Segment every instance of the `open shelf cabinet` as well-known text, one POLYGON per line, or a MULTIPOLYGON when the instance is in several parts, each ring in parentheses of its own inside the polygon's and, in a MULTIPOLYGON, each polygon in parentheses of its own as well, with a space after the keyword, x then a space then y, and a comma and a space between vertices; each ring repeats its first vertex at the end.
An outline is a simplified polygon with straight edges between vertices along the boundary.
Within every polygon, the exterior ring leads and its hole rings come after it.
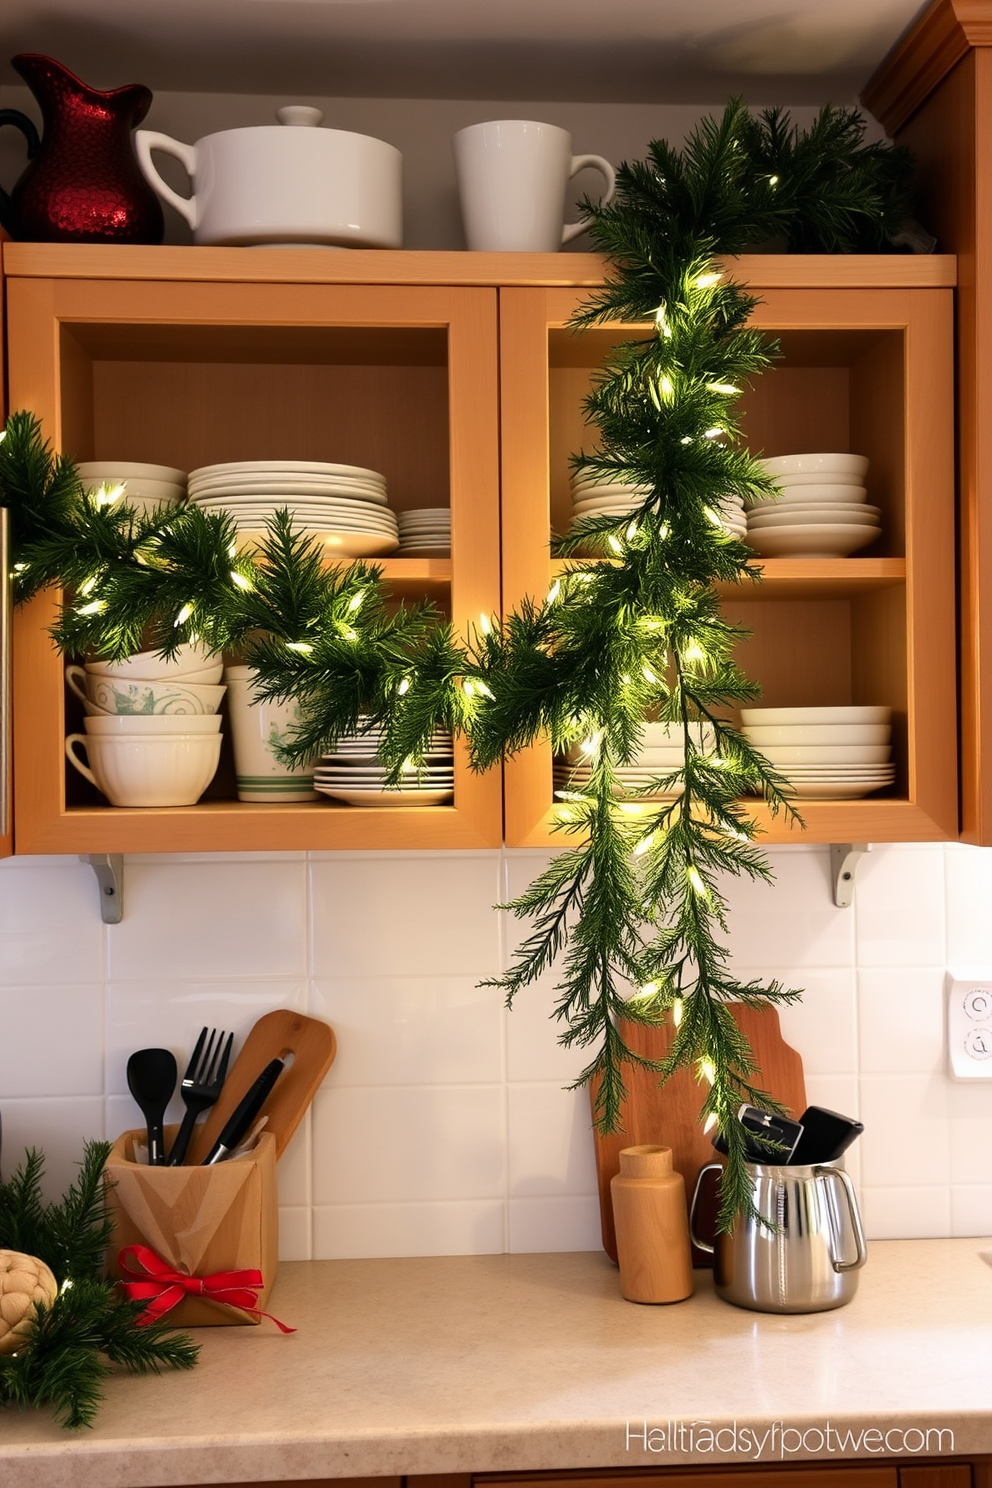
MULTIPOLYGON (((79 459, 147 460, 184 468, 239 459, 319 459, 367 466, 385 473, 393 509, 452 504, 452 559, 390 558, 381 561, 386 581, 397 600, 428 596, 462 628, 499 608, 498 443, 496 296, 492 288, 293 281, 292 255, 264 254, 258 277, 231 283, 196 277, 198 258, 186 256, 187 277, 79 277, 79 254, 58 254, 65 276, 32 274, 29 245, 18 245, 27 272, 8 276, 10 407, 34 411, 53 445, 79 459)), ((479 847, 499 844, 502 830, 500 773, 473 775, 459 749, 452 806, 365 808, 334 803, 254 805, 237 801, 227 731, 219 772, 197 807, 113 809, 64 761, 63 738, 78 723, 77 704, 63 687, 63 663, 47 637, 58 599, 46 593, 15 615, 16 851, 32 853, 387 847, 479 847)), ((252 254, 222 254, 252 276, 252 254)), ((162 268, 176 264, 175 252, 159 251, 162 268)))
MULTIPOLYGON (((890 790, 853 801, 797 801, 806 830, 791 827, 755 800, 752 811, 770 841, 870 841, 943 839, 957 835, 954 594, 952 293, 941 278, 948 260, 921 265, 918 285, 906 283, 904 259, 887 282, 887 260, 857 260, 846 285, 821 273, 824 260, 806 260, 806 284, 764 281, 745 258, 735 269, 760 298, 754 322, 778 336, 783 356, 744 399, 744 434, 755 454, 777 455, 810 451, 849 451, 869 456, 869 500, 882 508, 883 534, 864 557, 845 559, 756 559, 764 574, 760 587, 725 586, 722 596, 725 613, 752 632, 738 654, 746 673, 760 682, 767 707, 888 703, 892 708, 897 781, 890 790)), ((567 325, 582 296, 564 289, 518 288, 501 293, 503 597, 508 612, 526 595, 544 596, 558 566, 549 557, 549 534, 564 530, 570 518, 569 455, 594 442, 594 430, 584 424, 581 402, 612 343, 650 333, 648 327, 606 327, 577 337, 567 325)), ((550 749, 537 746, 506 764, 506 841, 515 847, 558 843, 550 749)))

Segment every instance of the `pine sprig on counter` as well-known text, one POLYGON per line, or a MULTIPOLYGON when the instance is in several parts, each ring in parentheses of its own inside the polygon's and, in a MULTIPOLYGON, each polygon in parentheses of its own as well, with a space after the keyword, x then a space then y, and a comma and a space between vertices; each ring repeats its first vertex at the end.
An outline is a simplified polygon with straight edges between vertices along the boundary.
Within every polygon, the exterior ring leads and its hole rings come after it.
POLYGON ((360 563, 326 570, 316 547, 279 513, 257 552, 240 549, 232 522, 189 506, 151 517, 86 495, 70 462, 47 452, 35 419, 15 413, 0 451, 0 496, 11 509, 18 597, 60 583, 67 593, 53 639, 60 650, 118 658, 146 646, 167 655, 193 637, 240 655, 255 671, 263 697, 299 699, 302 719, 284 749, 289 763, 328 749, 364 715, 383 730, 380 754, 394 783, 423 758, 435 727, 465 735, 473 768, 484 770, 545 737, 559 754, 584 750, 585 769, 559 794, 558 825, 570 844, 509 908, 531 925, 510 969, 497 983, 509 1001, 560 962, 556 1017, 562 1042, 593 1050, 578 1083, 594 1082, 597 1125, 617 1130, 624 1098, 623 1067, 646 1063, 630 1048, 624 1026, 674 1020, 678 1030, 659 1076, 690 1068, 704 1089, 703 1115, 719 1122, 730 1146, 718 1221, 723 1228, 752 1203, 736 1109, 743 1100, 775 1108, 726 1004, 767 1005, 799 996, 775 983, 737 982, 727 964, 727 877, 769 878, 743 796, 760 794, 774 810, 795 817, 784 782, 727 719, 758 692, 733 659, 742 632, 722 618, 716 586, 758 582, 752 553, 721 524, 721 501, 767 494, 772 483, 741 445, 737 397, 778 353, 748 322, 756 301, 724 274, 719 258, 776 236, 807 252, 882 250, 905 215, 907 157, 889 146, 864 144, 864 123, 854 110, 826 108, 805 132, 775 109, 755 118, 735 99, 719 118, 703 120, 681 150, 655 140, 646 161, 621 166, 614 203, 587 206, 594 243, 610 260, 606 281, 574 316, 574 330, 631 321, 651 327, 640 340, 623 340, 607 358, 585 406, 597 443, 573 460, 576 470, 647 488, 634 514, 582 519, 556 545, 564 567, 544 601, 530 597, 500 623, 483 616, 478 630, 460 638, 430 603, 391 609, 380 568, 360 563), (619 769, 634 759, 645 714, 681 730, 681 762, 657 775, 649 792, 624 796, 619 769))
POLYGON ((127 1301, 115 1285, 101 1276, 112 1225, 106 1199, 103 1172, 111 1144, 95 1141, 86 1145, 79 1176, 58 1203, 45 1204, 40 1190, 45 1160, 37 1150, 30 1150, 9 1180, 0 1183, 0 1247, 34 1256, 48 1264, 61 1288, 51 1307, 38 1306, 35 1323, 17 1354, 0 1356, 0 1402, 36 1407, 49 1406, 66 1428, 91 1426, 101 1400, 103 1384, 117 1366, 133 1374, 160 1373, 163 1368, 192 1369, 199 1349, 183 1335, 161 1323, 139 1323, 144 1304, 127 1301))

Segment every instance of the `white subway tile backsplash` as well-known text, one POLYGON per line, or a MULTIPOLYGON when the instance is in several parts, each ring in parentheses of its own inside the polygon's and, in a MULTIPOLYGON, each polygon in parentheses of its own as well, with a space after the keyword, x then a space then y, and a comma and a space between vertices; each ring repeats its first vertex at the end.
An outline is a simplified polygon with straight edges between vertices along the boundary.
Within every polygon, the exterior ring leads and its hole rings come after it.
POLYGON ((104 974, 103 937, 96 883, 92 869, 77 859, 13 858, 0 861, 0 984, 57 986, 102 981, 104 974))
POLYGON ((33 1148, 41 1150, 46 1158, 41 1187, 47 1201, 57 1200, 79 1175, 78 1166, 83 1158, 85 1144, 89 1141, 102 1140, 105 1136, 104 1103, 101 1097, 88 1096, 72 1098, 22 1099, 4 1099, 2 1106, 3 1140, 3 1176, 7 1181, 23 1160, 26 1149, 33 1148))
POLYGON ((315 1205, 433 1201, 502 1197, 505 1187, 505 1126, 504 1093, 501 1086, 413 1086, 324 1088, 317 1094, 313 1110, 314 1171, 313 1190, 315 1205))
POLYGON ((523 1253, 598 1250, 602 1245, 599 1203, 596 1195, 581 1196, 539 1197, 511 1197, 508 1206, 509 1234, 507 1249, 510 1253, 523 1253))
POLYGON ((569 1091, 554 1085, 528 1085, 519 1083, 509 1086, 507 1097, 508 1191, 511 1199, 534 1196, 588 1195, 596 1193, 597 1183, 589 1097, 587 1090, 569 1091))
POLYGON ((0 1101, 20 1097, 102 1096, 104 1089, 104 989, 102 980, 88 983, 0 987, 0 1101))
POLYGON ((323 858, 310 864, 313 926, 312 972, 318 977, 463 976, 478 979, 498 974, 500 968, 498 919, 492 910, 500 895, 499 854, 494 852, 471 857, 434 854, 331 859, 323 858))
POLYGON ((243 861, 173 864, 166 858, 159 864, 144 862, 127 866, 124 919, 108 930, 108 974, 112 980, 158 981, 162 979, 299 977, 306 974, 306 866, 304 861, 243 861))
POLYGON ((860 1048, 860 1066, 862 1074, 907 1073, 934 1073, 942 1070, 945 1058, 944 1018, 944 967, 916 967, 903 965, 898 967, 861 969, 858 973, 860 1048))
POLYGON ((992 1182, 983 1184, 952 1185, 950 1191, 951 1225, 950 1233, 954 1236, 992 1237, 992 1182))
POLYGON ((496 1199, 455 1202, 388 1203, 371 1205, 343 1205, 313 1209, 313 1259, 334 1259, 502 1253, 506 1247, 503 1203, 496 1199))
POLYGON ((917 1186, 865 1187, 861 1192, 862 1219, 868 1241, 888 1239, 937 1238, 951 1236, 950 1191, 945 1185, 922 1185, 917 1186))
MULTIPOLYGON (((492 906, 522 892, 550 858, 544 851, 449 853, 293 853, 127 858, 123 924, 103 927, 91 868, 70 858, 14 859, 0 865, 0 1090, 6 1175, 28 1144, 46 1149, 52 1196, 74 1176, 85 1136, 111 1136, 142 1123, 123 1078, 127 1056, 135 1047, 170 1046, 181 1068, 203 1023, 244 1034, 261 1012, 287 1005, 328 1020, 338 1033, 338 1058, 278 1169, 285 1258, 598 1248, 601 1243, 587 1091, 565 1090, 588 1061, 589 1050, 561 1048, 553 1014, 560 969, 551 969, 506 1012, 500 990, 477 985, 504 970, 529 927, 492 906)), ((803 1055, 808 1100, 865 1121, 866 1131, 845 1158, 875 1237, 992 1231, 992 1084, 954 1083, 945 1070, 942 987, 945 967, 992 976, 992 851, 955 846, 875 847, 859 867, 853 910, 833 906, 827 847, 770 848, 775 885, 728 882, 734 971, 805 988, 802 1003, 779 1009, 784 1036, 803 1055)))
POLYGON ((311 1014, 332 1024, 338 1038, 338 1053, 332 1073, 334 1086, 376 1086, 385 1084, 498 1082, 503 1079, 503 998, 497 989, 482 987, 471 977, 419 976, 412 972, 405 976, 365 978, 314 978, 311 989, 311 1014))
POLYGON ((859 967, 944 965, 945 959, 945 907, 944 852, 942 844, 920 844, 909 846, 877 845, 861 859, 857 872, 854 912, 859 967))

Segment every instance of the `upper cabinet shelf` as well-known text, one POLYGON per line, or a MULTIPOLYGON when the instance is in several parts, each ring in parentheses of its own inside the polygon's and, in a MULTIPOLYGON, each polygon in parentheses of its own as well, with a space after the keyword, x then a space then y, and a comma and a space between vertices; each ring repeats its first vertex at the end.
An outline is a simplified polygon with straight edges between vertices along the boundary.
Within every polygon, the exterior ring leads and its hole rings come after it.
MULTIPOLYGON (((141 248, 5 244, 10 407, 35 411, 55 446, 81 459, 134 459, 191 468, 216 461, 259 458, 332 459, 382 470, 395 508, 452 504, 452 559, 386 559, 383 574, 399 600, 430 595, 463 631, 486 614, 546 593, 551 580, 550 535, 568 520, 568 456, 590 442, 580 400, 608 345, 639 328, 612 327, 577 337, 566 328, 571 312, 604 272, 596 256, 141 248)), ((883 509, 884 534, 867 556, 843 560, 765 560, 763 586, 723 592, 725 609, 752 631, 741 657, 770 704, 885 702, 894 708, 898 784, 890 793, 861 801, 804 803, 808 840, 909 840, 956 836, 951 308, 955 261, 945 258, 795 258, 768 255, 727 265, 758 295, 757 323, 779 336, 784 358, 749 394, 744 425, 752 447, 770 454, 816 449, 850 450, 870 456, 870 499, 883 509)), ((15 616, 15 844, 29 853, 489 846, 504 839, 516 846, 554 841, 550 754, 536 749, 505 767, 505 803, 498 774, 472 775, 462 751, 457 755, 454 806, 426 808, 239 804, 228 760, 200 806, 175 809, 111 809, 64 763, 63 737, 76 718, 49 635, 57 598, 44 594, 15 616)))

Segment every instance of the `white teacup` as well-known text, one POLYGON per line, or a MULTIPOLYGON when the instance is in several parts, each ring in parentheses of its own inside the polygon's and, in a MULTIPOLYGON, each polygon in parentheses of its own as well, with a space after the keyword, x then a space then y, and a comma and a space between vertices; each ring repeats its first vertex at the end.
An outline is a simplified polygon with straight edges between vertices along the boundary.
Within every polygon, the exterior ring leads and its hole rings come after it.
POLYGON ((87 714, 143 717, 204 715, 216 713, 226 690, 223 685, 198 685, 183 679, 158 681, 116 678, 88 672, 82 665, 70 664, 64 669, 68 686, 83 703, 87 714))
POLYGON ((271 801, 295 802, 316 800, 320 797, 313 789, 314 762, 290 771, 277 754, 278 747, 288 736, 299 717, 299 704, 294 700, 283 702, 257 701, 251 681, 251 669, 246 666, 227 667, 224 674, 228 689, 228 702, 239 801, 271 801))
POLYGON ((476 124, 456 132, 453 143, 464 229, 468 248, 475 251, 555 252, 588 228, 588 221, 563 225, 568 180, 587 166, 600 172, 606 183, 601 205, 611 202, 616 187, 613 167, 599 155, 572 156, 571 135, 557 126, 528 120, 499 120, 476 124))
POLYGON ((132 737, 136 738, 209 735, 220 734, 222 719, 220 714, 205 715, 159 716, 93 715, 84 718, 84 727, 86 734, 110 737, 132 737))
POLYGON ((177 735, 125 736, 69 734, 65 742, 66 755, 75 768, 104 794, 114 807, 168 807, 194 805, 214 776, 220 758, 221 735, 177 735), (89 766, 75 752, 79 746, 85 748, 89 766))
POLYGON ((186 682, 195 681, 197 685, 219 683, 223 669, 223 660, 218 654, 209 652, 201 643, 180 646, 174 659, 170 661, 163 658, 153 651, 136 653, 117 662, 98 660, 85 663, 85 671, 90 675, 144 681, 174 680, 182 677, 186 682))

